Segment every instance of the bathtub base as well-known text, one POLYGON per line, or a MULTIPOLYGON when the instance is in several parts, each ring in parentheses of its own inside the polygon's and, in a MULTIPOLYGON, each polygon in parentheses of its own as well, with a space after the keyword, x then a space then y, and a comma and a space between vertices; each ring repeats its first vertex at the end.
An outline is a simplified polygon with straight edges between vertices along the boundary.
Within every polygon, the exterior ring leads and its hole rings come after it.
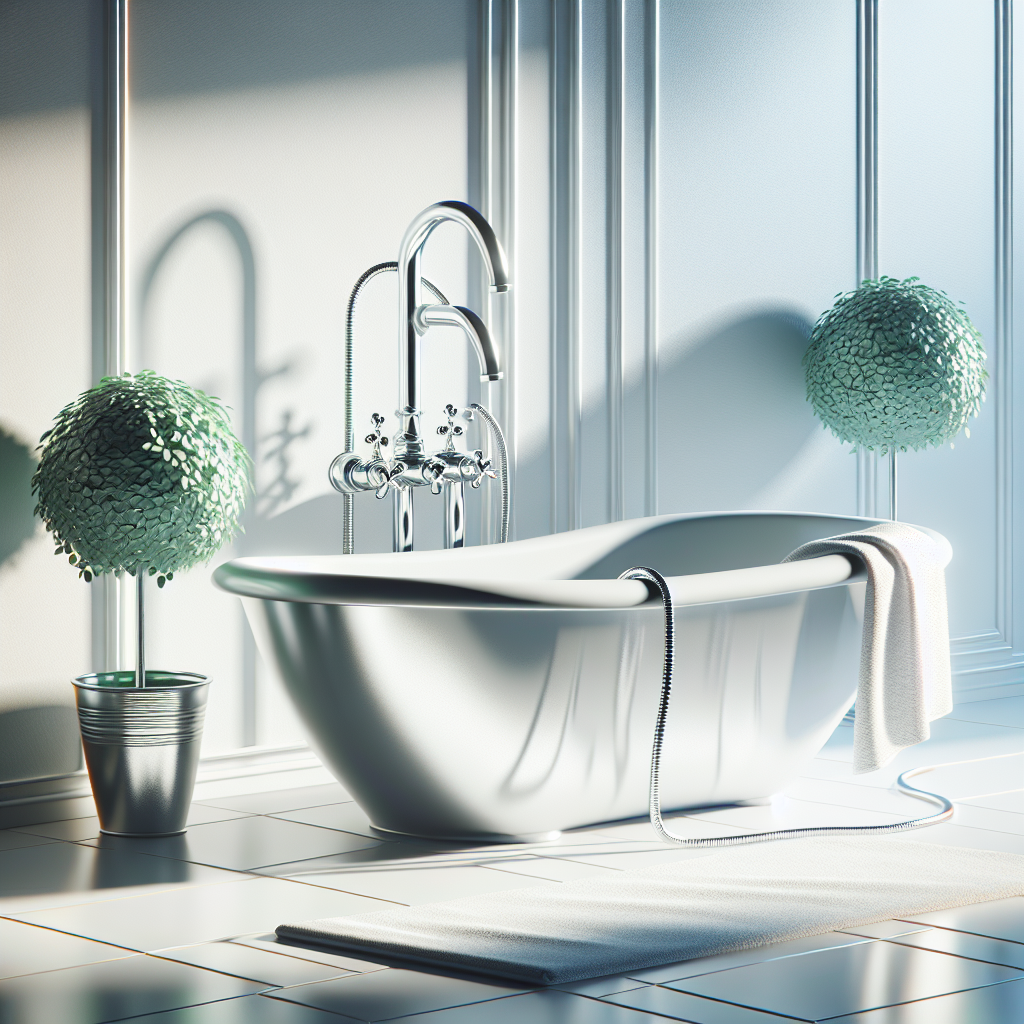
POLYGON ((380 827, 371 824, 371 830, 385 838, 391 837, 400 839, 425 840, 464 844, 539 844, 555 842, 563 835, 559 830, 529 834, 513 835, 490 833, 483 833, 460 835, 432 835, 399 831, 380 827))

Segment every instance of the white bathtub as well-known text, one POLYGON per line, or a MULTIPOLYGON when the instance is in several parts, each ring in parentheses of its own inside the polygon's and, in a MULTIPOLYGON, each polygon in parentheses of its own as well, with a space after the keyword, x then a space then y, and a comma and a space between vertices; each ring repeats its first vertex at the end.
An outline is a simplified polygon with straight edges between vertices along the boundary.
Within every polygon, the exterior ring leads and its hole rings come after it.
POLYGON ((667 810, 760 799, 782 789, 819 750, 853 701, 857 678, 864 583, 857 567, 840 555, 777 565, 790 551, 809 540, 867 527, 877 520, 799 513, 728 513, 653 517, 518 542, 459 550, 376 555, 239 558, 219 567, 214 580, 242 598, 260 650, 286 686, 322 759, 381 830, 449 839, 508 840, 647 813, 649 765, 663 654, 663 611, 639 581, 617 581, 617 575, 637 564, 652 567, 671 579, 677 620, 676 671, 662 764, 662 806, 667 810))

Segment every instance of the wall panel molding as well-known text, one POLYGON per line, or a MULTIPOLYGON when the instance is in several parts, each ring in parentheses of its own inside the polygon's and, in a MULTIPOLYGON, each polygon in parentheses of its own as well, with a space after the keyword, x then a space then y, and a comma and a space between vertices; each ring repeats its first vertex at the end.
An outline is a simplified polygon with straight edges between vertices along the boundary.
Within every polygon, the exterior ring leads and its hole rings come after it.
POLYGON ((995 0, 995 329, 994 348, 996 377, 995 385, 996 447, 996 628, 1009 646, 1014 646, 1012 565, 1014 552, 1012 526, 1013 520, 1013 290, 1013 146, 1012 97, 1013 89, 1012 0, 995 0))
POLYGON ((614 518, 632 518, 656 513, 657 359, 657 127, 658 3, 635 4, 626 2, 622 4, 621 47, 621 144, 618 153, 619 241, 613 250, 617 263, 615 280, 620 292, 618 304, 617 409, 621 493, 614 518))
POLYGON ((550 89, 550 184, 551 208, 550 231, 550 388, 552 529, 557 532, 580 526, 581 437, 580 351, 580 173, 582 0, 563 0, 551 4, 550 89))
MULTIPOLYGON (((519 16, 519 0, 488 0, 483 8, 480 83, 481 134, 480 181, 481 209, 503 243, 513 287, 503 296, 492 296, 485 283, 480 293, 487 297, 488 322, 504 357, 504 381, 494 389, 499 397, 494 411, 503 427, 507 443, 510 487, 515 490, 518 444, 517 308, 519 291, 517 274, 518 238, 517 208, 519 16)), ((481 502, 482 522, 481 531, 483 543, 495 542, 498 537, 491 535, 498 505, 494 488, 489 488, 486 500, 481 502)), ((516 539, 515 505, 510 526, 510 539, 516 539)), ((490 408, 493 398, 485 393, 480 400, 490 408)))
POLYGON ((994 0, 994 306, 995 316, 993 336, 989 347, 990 363, 989 405, 995 417, 995 564, 992 568, 995 591, 995 628, 979 634, 954 638, 951 645, 958 689, 968 690, 1000 683, 1018 683, 1024 670, 1024 652, 1017 650, 1022 633, 1015 621, 1015 603, 1014 540, 1014 386, 1013 329, 1014 324, 1013 279, 1013 0, 994 0))
POLYGON ((655 515, 658 511, 657 459, 658 445, 658 396, 659 339, 658 316, 659 286, 658 264, 659 140, 660 92, 660 0, 646 0, 644 32, 644 154, 645 158, 644 177, 645 192, 644 213, 645 268, 644 345, 644 392, 646 403, 645 430, 645 450, 644 515, 655 515))
MULTIPOLYGON (((878 0, 857 0, 857 198, 857 221, 856 286, 866 279, 878 277, 878 0)), ((881 507, 883 502, 879 493, 879 457, 877 453, 862 450, 857 453, 857 515, 875 517, 885 514, 881 507)))
POLYGON ((552 530, 656 513, 657 253, 658 3, 609 0, 585 5, 575 0, 551 4, 550 91, 551 216, 550 237, 550 386, 552 530))
MULTIPOLYGON (((117 376, 129 368, 128 354, 127 226, 128 114, 129 0, 104 0, 104 20, 102 130, 95 139, 103 153, 93 165, 101 169, 101 178, 92 182, 96 194, 93 203, 94 214, 101 214, 103 226, 101 252, 94 251, 94 271, 103 281, 93 292, 103 311, 96 321, 103 334, 92 343, 104 376, 117 376)), ((131 607, 131 592, 128 581, 107 573, 97 580, 93 600, 93 660, 96 670, 117 670, 132 664, 131 639, 134 617, 131 607)))
POLYGON ((627 65, 626 0, 609 0, 607 10, 606 163, 606 238, 606 294, 608 442, 608 520, 613 521, 624 519, 625 485, 623 467, 624 450, 623 367, 624 214, 626 178, 625 119, 627 115, 627 65))

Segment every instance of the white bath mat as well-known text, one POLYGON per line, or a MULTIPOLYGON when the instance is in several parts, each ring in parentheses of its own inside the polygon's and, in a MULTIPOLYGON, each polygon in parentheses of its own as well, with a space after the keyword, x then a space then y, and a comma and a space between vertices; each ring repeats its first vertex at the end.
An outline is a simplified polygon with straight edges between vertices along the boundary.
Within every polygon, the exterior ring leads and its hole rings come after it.
POLYGON ((502 892, 439 903, 279 926, 277 934, 288 941, 543 984, 564 983, 753 947, 889 919, 1024 894, 1024 856, 927 844, 888 837, 823 837, 733 848, 705 856, 604 878, 502 892))

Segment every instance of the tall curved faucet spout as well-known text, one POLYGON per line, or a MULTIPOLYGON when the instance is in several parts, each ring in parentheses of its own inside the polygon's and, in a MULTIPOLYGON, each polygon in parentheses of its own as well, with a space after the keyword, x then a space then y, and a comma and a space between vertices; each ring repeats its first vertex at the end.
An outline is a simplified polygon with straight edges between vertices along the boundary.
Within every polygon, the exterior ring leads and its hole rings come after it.
MULTIPOLYGON (((420 329, 417 323, 417 312, 421 306, 420 264, 423 247, 433 231, 442 223, 450 221, 461 225, 475 242, 485 264, 492 291, 500 293, 508 290, 510 285, 506 256, 489 222, 475 209, 462 201, 450 200, 434 204, 421 212, 410 224, 402 241, 398 261, 400 284, 399 316, 400 326, 400 374, 399 413, 402 419, 402 436, 397 440, 414 455, 422 448, 417 420, 420 393, 419 344, 420 329)), ((469 330, 465 323, 460 322, 481 356, 482 372, 492 380, 502 371, 486 328, 482 334, 469 330), (485 337, 488 353, 484 353, 485 337)), ((477 325, 483 326, 478 317, 474 317, 477 325)))
POLYGON ((422 211, 410 224, 401 243, 399 259, 399 272, 404 278, 405 270, 411 257, 420 251, 435 228, 447 221, 458 223, 469 233, 478 247, 487 269, 491 287, 496 292, 506 292, 510 285, 506 258, 502 247, 488 221, 474 208, 468 204, 457 200, 449 200, 436 203, 422 211))

